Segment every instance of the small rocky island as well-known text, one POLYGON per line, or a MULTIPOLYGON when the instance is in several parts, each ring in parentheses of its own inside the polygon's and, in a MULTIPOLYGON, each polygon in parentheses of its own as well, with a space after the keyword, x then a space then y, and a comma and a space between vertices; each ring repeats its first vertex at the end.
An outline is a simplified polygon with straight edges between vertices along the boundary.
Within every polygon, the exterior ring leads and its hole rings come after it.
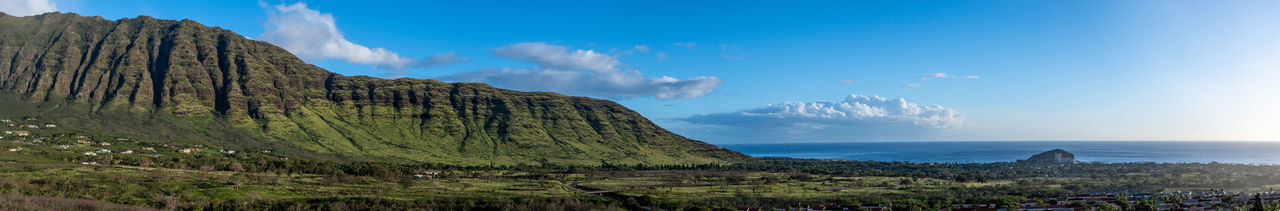
POLYGON ((1056 149, 1044 152, 1032 156, 1025 160, 1019 160, 1019 162, 1030 163, 1075 163, 1077 162, 1074 157, 1074 154, 1061 149, 1056 149))

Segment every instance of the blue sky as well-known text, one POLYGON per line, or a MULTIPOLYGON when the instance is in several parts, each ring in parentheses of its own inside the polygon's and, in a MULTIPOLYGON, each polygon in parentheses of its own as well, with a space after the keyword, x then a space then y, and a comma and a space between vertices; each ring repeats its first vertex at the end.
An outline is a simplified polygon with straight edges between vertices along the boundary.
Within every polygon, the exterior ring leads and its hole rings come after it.
POLYGON ((308 61, 340 74, 487 82, 500 87, 531 91, 551 91, 616 100, 677 133, 712 143, 1013 140, 1280 140, 1280 100, 1276 99, 1280 74, 1280 1, 644 1, 470 1, 466 2, 404 1, 156 1, 0 0, 6 14, 53 10, 114 19, 145 15, 167 19, 190 19, 286 47, 308 61), (340 44, 331 49, 318 47, 326 42, 340 44))

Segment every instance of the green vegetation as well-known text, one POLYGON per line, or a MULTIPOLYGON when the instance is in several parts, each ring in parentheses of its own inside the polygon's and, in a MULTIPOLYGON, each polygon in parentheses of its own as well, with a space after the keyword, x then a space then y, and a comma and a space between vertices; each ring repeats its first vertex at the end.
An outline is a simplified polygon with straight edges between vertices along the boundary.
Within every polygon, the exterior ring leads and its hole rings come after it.
MULTIPOLYGON (((726 209, 821 205, 893 204, 903 210, 934 210, 963 202, 1014 202, 1080 193, 1097 192, 1247 191, 1263 192, 1280 185, 1280 167, 1232 164, 1086 163, 1035 164, 1021 163, 960 164, 816 160, 777 158, 757 158, 733 164, 686 165, 519 165, 465 166, 425 163, 345 162, 305 159, 275 152, 224 148, 207 145, 163 143, 113 137, 94 137, 42 129, 28 136, 4 135, 0 145, 0 196, 21 198, 29 206, 50 201, 75 200, 87 207, 120 206, 184 209, 412 209, 423 208, 469 210, 631 210, 654 206, 667 209, 721 208, 726 209)), ((1178 201, 1177 195, 1158 199, 1178 201)), ((36 117, 14 121, 43 121, 36 117)), ((1246 206, 1243 200, 1233 206, 1246 206)))
POLYGON ((548 93, 502 90, 482 84, 406 79, 391 80, 338 75, 306 63, 281 48, 263 42, 247 39, 230 31, 189 21, 160 20, 144 16, 114 21, 71 14, 55 13, 26 17, 0 16, 0 54, 7 58, 0 63, 0 109, 10 116, 37 116, 63 124, 66 130, 86 134, 142 138, 180 144, 200 143, 245 148, 267 148, 314 159, 403 161, 479 165, 549 164, 600 165, 603 159, 615 164, 726 164, 747 158, 741 154, 677 135, 661 128, 630 109, 610 101, 548 93))

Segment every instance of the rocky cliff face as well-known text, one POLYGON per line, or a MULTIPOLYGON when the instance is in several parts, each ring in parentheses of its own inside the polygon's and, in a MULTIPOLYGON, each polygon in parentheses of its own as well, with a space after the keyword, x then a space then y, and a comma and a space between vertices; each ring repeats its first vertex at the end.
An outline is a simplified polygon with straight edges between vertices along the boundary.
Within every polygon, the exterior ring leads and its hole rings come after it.
POLYGON ((26 102, 83 106, 90 113, 124 113, 174 116, 180 119, 211 119, 249 135, 235 142, 265 141, 283 143, 316 152, 339 155, 393 157, 416 161, 464 164, 566 163, 598 164, 602 162, 663 164, 724 162, 741 159, 744 155, 680 136, 660 128, 637 113, 611 101, 546 93, 516 92, 473 83, 444 83, 432 80, 390 79, 342 76, 304 62, 283 49, 264 42, 247 39, 228 30, 204 26, 191 20, 175 21, 141 17, 114 21, 71 14, 52 13, 28 17, 0 16, 0 92, 15 95, 26 102))

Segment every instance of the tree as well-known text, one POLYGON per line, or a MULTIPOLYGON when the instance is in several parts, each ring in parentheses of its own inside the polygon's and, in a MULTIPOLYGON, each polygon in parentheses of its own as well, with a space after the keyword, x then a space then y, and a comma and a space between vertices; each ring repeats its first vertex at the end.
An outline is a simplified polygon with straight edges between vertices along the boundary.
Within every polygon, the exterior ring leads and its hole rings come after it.
POLYGON ((1096 207, 1101 211, 1121 211, 1119 207, 1116 205, 1109 203, 1098 203, 1096 207))
POLYGON ((1138 203, 1138 204, 1135 208, 1135 210, 1140 211, 1156 211, 1158 208, 1155 203, 1154 201, 1149 198, 1145 199, 1138 203))
POLYGON ((1249 205, 1248 211, 1265 211, 1266 205, 1261 197, 1261 194, 1254 194, 1254 198, 1250 200, 1249 205))
POLYGON ((901 200, 894 201, 891 205, 891 210, 896 211, 923 211, 925 208, 925 204, 919 200, 913 199, 905 199, 901 200))
POLYGON ((245 171, 245 169, 241 163, 239 162, 232 162, 229 166, 228 168, 231 170, 241 172, 241 171, 245 171))
POLYGON ((1004 197, 999 200, 997 204, 998 208, 1003 208, 1010 211, 1015 210, 1017 210, 1022 207, 1018 199, 1013 197, 1004 197))
POLYGON ((1119 210, 1128 211, 1130 211, 1134 209, 1133 205, 1129 202, 1128 197, 1127 195, 1123 194, 1119 194, 1115 199, 1111 201, 1111 204, 1115 204, 1119 210))

